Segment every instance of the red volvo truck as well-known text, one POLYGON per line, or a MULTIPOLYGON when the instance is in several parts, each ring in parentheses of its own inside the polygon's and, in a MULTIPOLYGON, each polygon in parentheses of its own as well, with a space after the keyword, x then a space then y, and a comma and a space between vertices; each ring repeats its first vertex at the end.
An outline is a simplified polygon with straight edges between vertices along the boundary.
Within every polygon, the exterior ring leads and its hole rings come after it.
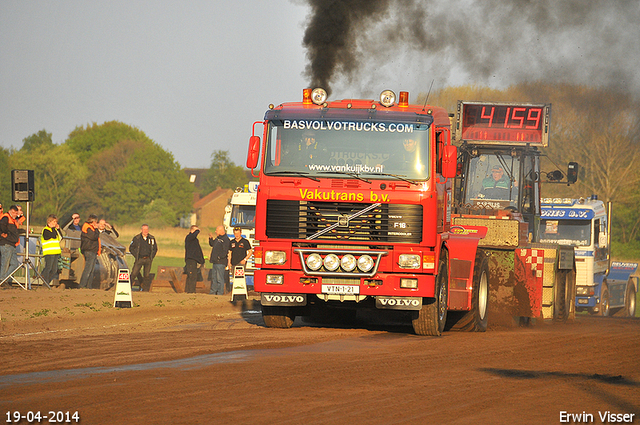
POLYGON ((453 181, 456 175, 457 149, 451 142, 450 120, 446 110, 433 106, 408 104, 408 92, 382 91, 379 100, 346 99, 329 101, 323 89, 304 89, 301 101, 270 106, 263 119, 254 123, 246 167, 259 170, 260 183, 256 206, 256 238, 254 288, 260 293, 264 321, 268 327, 291 328, 296 316, 309 315, 326 319, 353 319, 357 310, 402 309, 418 335, 440 335, 449 316, 455 315, 458 326, 466 330, 483 331, 487 328, 488 259, 478 243, 487 231, 483 226, 451 225, 451 213, 453 181))

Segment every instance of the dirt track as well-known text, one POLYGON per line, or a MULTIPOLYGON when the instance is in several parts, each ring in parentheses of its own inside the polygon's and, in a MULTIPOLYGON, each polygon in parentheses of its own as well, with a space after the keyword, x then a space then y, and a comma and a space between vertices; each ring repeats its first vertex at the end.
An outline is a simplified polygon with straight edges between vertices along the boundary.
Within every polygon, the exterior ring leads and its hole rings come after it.
POLYGON ((378 424, 403 423, 490 423, 547 424, 560 423, 560 411, 593 414, 593 423, 601 423, 598 412, 631 413, 635 424, 640 422, 640 319, 580 317, 574 323, 536 326, 531 328, 499 327, 482 334, 450 332, 439 338, 413 336, 410 325, 365 321, 352 328, 330 328, 298 321, 292 330, 265 329, 253 302, 231 305, 226 297, 144 294, 134 296, 137 308, 119 310, 108 308, 109 294, 84 290, 58 292, 9 290, 0 292, 2 370, 0 374, 0 413, 30 411, 77 411, 83 424, 132 423, 208 423, 261 424, 359 423, 378 424), (32 316, 37 302, 50 304, 49 314, 32 316), (54 310, 62 298, 70 311, 54 310))

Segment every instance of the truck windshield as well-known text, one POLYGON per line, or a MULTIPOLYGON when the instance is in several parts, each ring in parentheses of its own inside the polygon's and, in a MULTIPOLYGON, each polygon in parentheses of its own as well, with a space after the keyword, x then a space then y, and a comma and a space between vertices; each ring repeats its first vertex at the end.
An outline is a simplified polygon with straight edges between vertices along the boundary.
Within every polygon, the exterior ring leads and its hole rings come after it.
POLYGON ((425 180, 429 178, 430 153, 429 148, 429 125, 381 122, 309 121, 315 125, 311 126, 305 121, 300 125, 293 121, 270 121, 264 168, 264 173, 268 175, 286 174, 291 175, 297 174, 312 177, 343 177, 346 175, 365 176, 369 179, 382 178, 388 179, 390 174, 414 180, 425 180))
POLYGON ((557 243, 575 246, 589 246, 591 238, 591 220, 578 220, 574 219, 568 220, 546 220, 542 219, 540 223, 539 232, 541 243, 557 243))
POLYGON ((474 206, 493 209, 502 209, 510 206, 516 207, 518 199, 518 183, 520 168, 520 161, 510 155, 496 154, 482 154, 470 159, 465 192, 466 196, 465 203, 474 206))
POLYGON ((255 227, 255 205, 233 205, 230 218, 230 224, 232 227, 251 228, 255 227))

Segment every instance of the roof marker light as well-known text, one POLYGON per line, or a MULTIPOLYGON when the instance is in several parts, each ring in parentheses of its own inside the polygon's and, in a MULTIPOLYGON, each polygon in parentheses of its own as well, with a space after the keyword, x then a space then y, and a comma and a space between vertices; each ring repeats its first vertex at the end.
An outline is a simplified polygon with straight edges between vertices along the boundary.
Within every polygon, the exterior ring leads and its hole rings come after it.
POLYGON ((311 97, 312 89, 308 88, 304 89, 303 90, 303 104, 312 104, 311 97))
POLYGON ((311 101, 317 105, 322 105, 326 100, 328 96, 326 91, 324 89, 320 88, 314 88, 311 94, 311 101))
POLYGON ((399 101, 398 105, 401 107, 408 107, 408 99, 409 93, 406 91, 400 91, 399 94, 399 101))

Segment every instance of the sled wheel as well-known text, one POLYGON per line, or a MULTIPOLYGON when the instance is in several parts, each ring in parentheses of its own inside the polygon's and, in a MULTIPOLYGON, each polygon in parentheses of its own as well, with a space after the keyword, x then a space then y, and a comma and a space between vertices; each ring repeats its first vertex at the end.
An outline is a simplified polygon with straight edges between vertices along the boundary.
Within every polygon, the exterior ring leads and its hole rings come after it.
POLYGON ((486 331, 488 323, 487 311, 488 309, 488 282, 489 272, 487 259, 482 255, 478 257, 474 271, 472 295, 472 307, 470 311, 466 312, 462 318, 452 328, 472 332, 482 332, 486 331))

